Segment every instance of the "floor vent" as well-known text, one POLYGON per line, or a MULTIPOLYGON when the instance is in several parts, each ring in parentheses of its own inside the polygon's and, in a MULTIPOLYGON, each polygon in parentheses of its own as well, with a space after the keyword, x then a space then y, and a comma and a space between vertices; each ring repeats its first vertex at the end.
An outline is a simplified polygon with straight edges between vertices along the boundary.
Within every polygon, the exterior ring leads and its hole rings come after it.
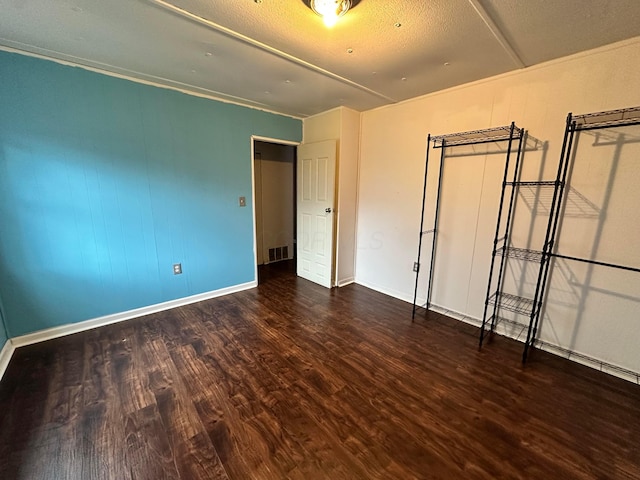
POLYGON ((288 251, 288 246, 279 247, 271 248, 268 250, 269 254, 269 262, 273 262, 281 260, 285 260, 289 258, 288 251))

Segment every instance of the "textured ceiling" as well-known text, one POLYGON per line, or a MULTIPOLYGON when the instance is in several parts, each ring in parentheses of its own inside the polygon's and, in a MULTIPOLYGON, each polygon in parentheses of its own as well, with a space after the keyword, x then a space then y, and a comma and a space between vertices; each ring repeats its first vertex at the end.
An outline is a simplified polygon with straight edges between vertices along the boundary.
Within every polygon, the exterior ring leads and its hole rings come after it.
POLYGON ((248 105, 302 117, 343 105, 359 110, 369 109, 640 35, 640 0, 388 0, 361 0, 331 30, 300 0, 162 0, 0 0, 0 45, 84 65, 248 105))

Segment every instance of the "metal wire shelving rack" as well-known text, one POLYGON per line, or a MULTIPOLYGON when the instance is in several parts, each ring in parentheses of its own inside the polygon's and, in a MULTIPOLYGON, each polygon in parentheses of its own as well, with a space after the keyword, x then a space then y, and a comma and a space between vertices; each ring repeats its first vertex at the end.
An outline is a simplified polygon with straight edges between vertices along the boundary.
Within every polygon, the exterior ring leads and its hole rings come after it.
MULTIPOLYGON (((423 238, 427 235, 431 235, 431 257, 429 265, 429 270, 425 309, 429 311, 431 304, 431 298, 434 276, 434 267, 435 263, 442 185, 442 177, 447 148, 491 143, 501 144, 506 141, 507 147, 503 149, 505 156, 505 164, 503 180, 503 186, 506 182, 510 163, 515 155, 516 170, 518 170, 522 153, 524 139, 526 133, 524 129, 517 127, 513 121, 510 125, 480 130, 469 131, 436 136, 428 135, 427 140, 422 203, 417 260, 414 266, 415 276, 415 283, 412 316, 412 320, 415 319, 417 308, 423 308, 417 304, 421 258, 423 243, 423 238), (427 196, 427 183, 429 171, 429 154, 432 149, 441 149, 440 156, 433 228, 429 230, 424 230, 425 220, 425 211, 427 196)), ((501 220, 503 199, 502 197, 498 214, 498 226, 501 220)))
MULTIPOLYGON (((495 142, 507 142, 504 175, 493 244, 492 256, 479 341, 481 348, 488 333, 493 334, 498 321, 526 329, 526 338, 522 358, 523 363, 527 361, 530 349, 537 345, 543 348, 551 346, 553 351, 564 351, 560 347, 552 346, 537 338, 552 259, 557 258, 640 273, 640 268, 561 254, 556 251, 556 244, 561 215, 569 217, 576 208, 580 216, 591 215, 594 207, 584 198, 572 199, 576 205, 571 206, 570 189, 567 179, 570 163, 575 160, 575 137, 580 131, 595 130, 640 125, 640 106, 580 115, 568 114, 555 180, 520 180, 521 159, 526 132, 513 123, 509 126, 436 136, 428 135, 423 190, 422 207, 417 258, 412 320, 416 316, 420 263, 424 236, 431 234, 431 255, 425 309, 430 310, 437 239, 442 182, 442 175, 446 148, 495 142), (549 206, 542 212, 548 216, 545 238, 540 250, 515 247, 510 242, 510 238, 515 196, 519 192, 525 202, 544 199, 544 204, 549 206), (523 297, 502 291, 506 260, 510 258, 539 265, 533 298, 523 297), (441 149, 433 229, 424 230, 430 148, 441 149), (528 324, 509 319, 500 315, 501 310, 508 311, 528 317, 528 324), (509 167, 515 144, 517 148, 512 179, 508 179, 509 167), (503 233, 500 235, 504 217, 503 233)), ((626 374, 632 374, 639 378, 637 374, 606 363, 607 368, 614 368, 626 374)), ((579 354, 565 350, 575 356, 579 354)))
POLYGON ((639 273, 640 268, 627 265, 616 264, 561 254, 554 250, 560 217, 561 207, 563 199, 563 192, 567 178, 567 172, 570 161, 576 161, 574 149, 576 135, 581 131, 610 129, 610 128, 640 125, 640 107, 626 108, 579 115, 568 114, 566 122, 564 137, 558 172, 559 192, 553 198, 545 243, 540 259, 541 265, 536 288, 536 296, 530 318, 523 354, 523 362, 526 362, 530 349, 534 347, 537 341, 537 336, 542 307, 552 258, 558 258, 639 273), (563 172, 560 179, 561 168, 563 172))
MULTIPOLYGON (((529 318, 527 331, 530 335, 532 326, 539 317, 543 302, 544 290, 543 284, 547 277, 550 257, 557 228, 557 221, 567 173, 568 158, 562 157, 559 163, 555 180, 520 180, 520 162, 516 163, 512 180, 503 182, 501 194, 500 207, 494 241, 479 342, 481 348, 483 344, 488 330, 490 335, 494 333, 498 319, 502 319, 499 311, 506 310, 529 318), (550 200, 549 209, 545 212, 548 216, 547 227, 544 242, 540 250, 535 250, 515 247, 511 245, 511 230, 515 196, 519 191, 525 199, 542 195, 550 200), (539 265, 535 290, 533 298, 523 297, 502 291, 507 258, 531 262, 539 265), (502 213, 505 204, 504 200, 506 195, 510 196, 503 235, 499 238, 502 213), (497 258, 500 257, 497 273, 497 282, 494 282, 497 258)), ((528 338, 522 361, 526 361, 528 338)), ((569 135, 565 134, 565 146, 569 135)))

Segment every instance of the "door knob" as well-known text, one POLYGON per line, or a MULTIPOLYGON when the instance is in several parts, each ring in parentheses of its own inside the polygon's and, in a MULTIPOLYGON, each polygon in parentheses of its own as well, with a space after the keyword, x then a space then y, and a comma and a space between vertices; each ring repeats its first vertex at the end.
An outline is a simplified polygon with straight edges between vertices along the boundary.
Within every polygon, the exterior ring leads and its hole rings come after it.
POLYGON ((327 213, 331 213, 332 211, 333 210, 329 207, 330 208, 326 208, 325 211, 327 213))

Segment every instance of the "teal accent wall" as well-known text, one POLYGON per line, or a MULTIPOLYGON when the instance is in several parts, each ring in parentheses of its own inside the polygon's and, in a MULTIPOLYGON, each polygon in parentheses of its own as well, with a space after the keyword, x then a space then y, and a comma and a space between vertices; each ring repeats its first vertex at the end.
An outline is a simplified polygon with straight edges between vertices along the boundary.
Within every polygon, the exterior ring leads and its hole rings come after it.
POLYGON ((6 327, 10 337, 142 307, 252 281, 254 276, 251 156, 251 134, 296 142, 302 139, 302 122, 296 119, 162 89, 12 53, 0 52, 0 292, 4 305, 6 327), (172 264, 182 263, 183 275, 173 275, 172 264), (238 196, 247 197, 247 207, 238 207, 238 196))
POLYGON ((0 351, 2 350, 6 343, 8 339, 8 337, 4 320, 2 302, 0 298, 0 351))

